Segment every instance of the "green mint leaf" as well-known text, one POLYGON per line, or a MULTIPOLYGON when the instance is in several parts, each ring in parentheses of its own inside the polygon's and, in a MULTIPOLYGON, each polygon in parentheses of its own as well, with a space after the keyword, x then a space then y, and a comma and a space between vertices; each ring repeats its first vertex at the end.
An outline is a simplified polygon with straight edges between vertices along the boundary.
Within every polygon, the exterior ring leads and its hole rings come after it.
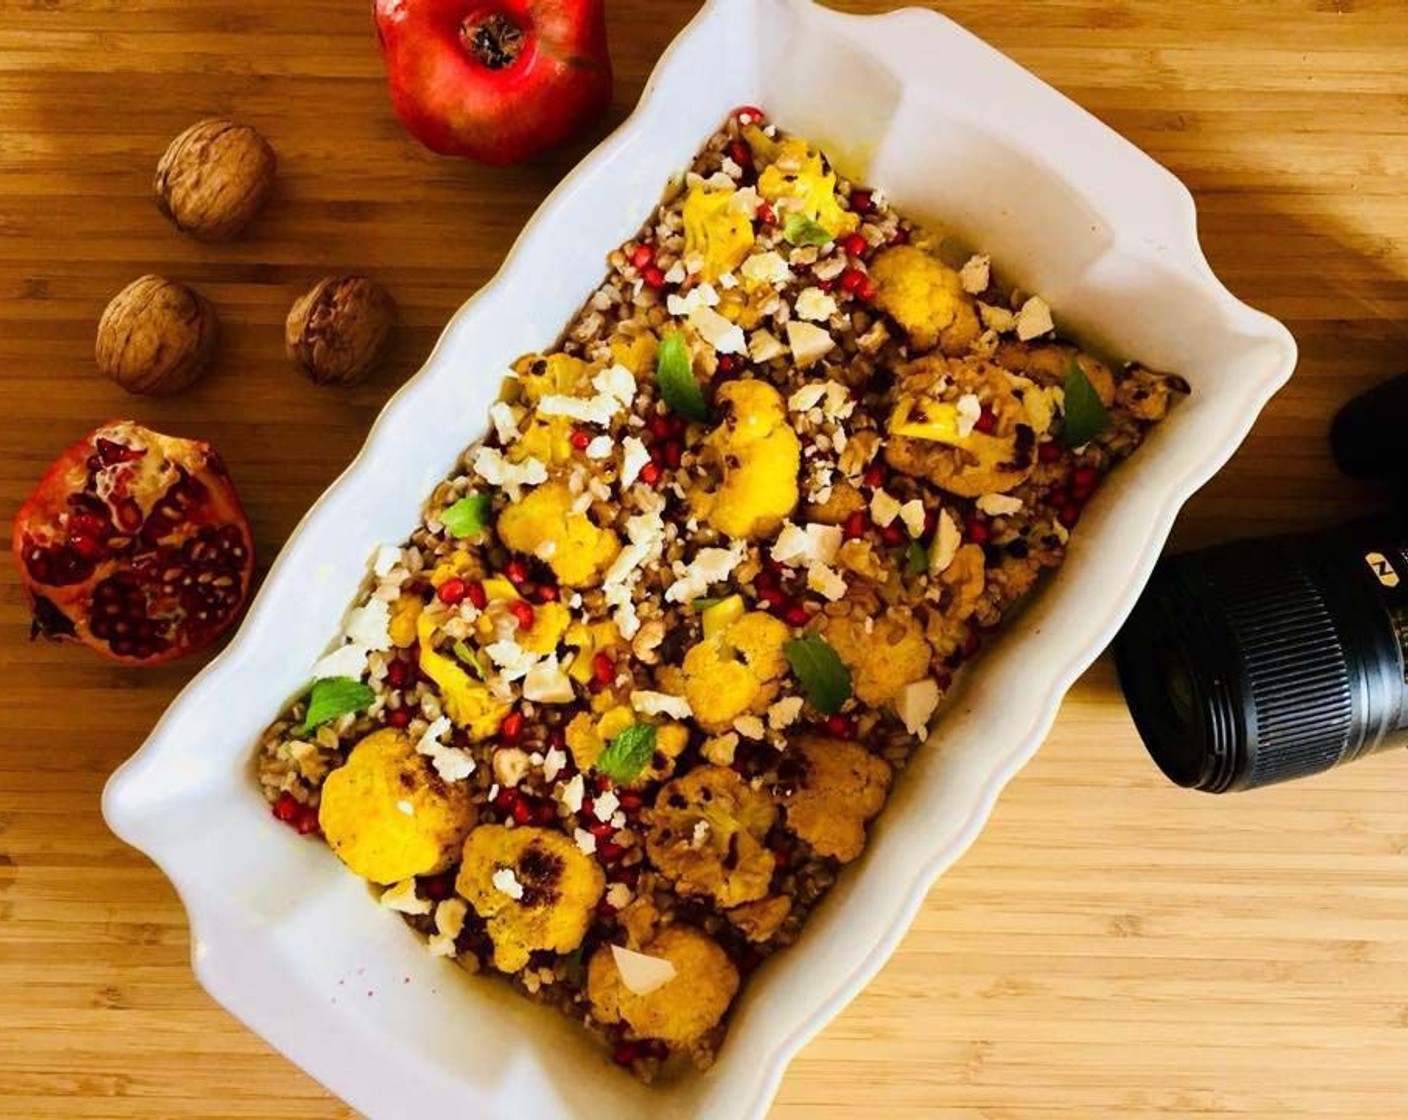
POLYGON ((485 493, 474 492, 465 496, 446 509, 441 516, 441 520, 451 535, 457 538, 463 538, 479 533, 489 525, 491 510, 491 497, 485 493))
POLYGON ((814 634, 784 643, 784 653, 810 704, 825 715, 835 714, 852 694, 852 683, 850 673, 835 651, 821 636, 814 634))
POLYGON ((792 211, 787 214, 784 224, 783 233, 785 240, 794 245, 808 245, 823 246, 833 240, 833 235, 824 227, 812 219, 797 211, 792 211))
POLYGON ((482 681, 486 679, 485 672, 478 655, 462 639, 454 642, 451 648, 457 659, 468 667, 478 680, 482 681))
POLYGON ((722 598, 716 598, 701 597, 690 601, 689 608, 696 613, 700 613, 722 602, 722 598))
POLYGON ((1064 421, 1061 435, 1063 443, 1069 448, 1079 447, 1087 443, 1102 431, 1110 422, 1109 415, 1093 385, 1076 360, 1072 358, 1069 363, 1064 388, 1064 421))
POLYGON ((929 564, 929 550, 918 541, 911 541, 907 548, 905 558, 905 574, 909 576, 915 576, 927 571, 929 564))
POLYGON ((656 727, 647 723, 636 723, 627 728, 609 742, 596 761, 594 769, 616 782, 629 782, 635 779, 649 764, 655 752, 656 738, 656 727))
POLYGON ((689 420, 704 421, 709 418, 709 409, 701 388, 693 373, 690 353, 684 335, 677 331, 665 333, 658 346, 656 379, 661 396, 672 411, 689 420))
POLYGON ((327 722, 348 713, 361 711, 371 705, 375 698, 373 690, 361 681, 348 677, 334 677, 315 680, 310 693, 302 732, 306 734, 327 722))
POLYGON ((565 968, 565 979, 571 984, 579 986, 583 983, 585 975, 584 956, 583 946, 579 945, 576 949, 562 958, 565 968))

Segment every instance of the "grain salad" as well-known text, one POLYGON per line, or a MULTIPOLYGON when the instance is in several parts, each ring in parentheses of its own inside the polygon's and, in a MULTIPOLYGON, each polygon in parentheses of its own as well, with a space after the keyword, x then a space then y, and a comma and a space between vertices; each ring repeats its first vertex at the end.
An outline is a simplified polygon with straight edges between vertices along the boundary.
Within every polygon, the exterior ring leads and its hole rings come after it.
POLYGON ((490 415, 491 429, 430 497, 411 540, 381 547, 336 646, 310 669, 311 686, 264 733, 257 775, 276 817, 328 846, 442 957, 504 979, 600 1033, 617 1062, 649 1081, 670 1066, 712 1063, 738 990, 763 960, 793 942, 844 864, 857 858, 899 772, 933 727, 954 678, 1046 571, 1060 565, 1085 503, 1188 386, 1178 377, 1133 364, 1115 367, 1060 335, 1048 304, 1005 283, 999 266, 905 220, 878 191, 845 181, 816 149, 745 107, 713 136, 636 237, 609 255, 609 271, 553 349, 517 360, 490 415))

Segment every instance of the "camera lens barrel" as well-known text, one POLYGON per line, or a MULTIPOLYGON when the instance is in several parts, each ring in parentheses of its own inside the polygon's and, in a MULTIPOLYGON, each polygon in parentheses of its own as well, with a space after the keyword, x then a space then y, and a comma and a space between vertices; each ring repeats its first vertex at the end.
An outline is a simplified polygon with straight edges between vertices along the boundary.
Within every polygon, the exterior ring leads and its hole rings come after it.
POLYGON ((1404 670, 1408 626, 1408 536, 1397 522, 1377 521, 1346 526, 1320 534, 1245 541, 1163 559, 1115 644, 1116 664, 1136 725, 1157 765, 1177 784, 1210 792, 1242 790, 1311 774, 1408 740, 1408 687, 1404 670))

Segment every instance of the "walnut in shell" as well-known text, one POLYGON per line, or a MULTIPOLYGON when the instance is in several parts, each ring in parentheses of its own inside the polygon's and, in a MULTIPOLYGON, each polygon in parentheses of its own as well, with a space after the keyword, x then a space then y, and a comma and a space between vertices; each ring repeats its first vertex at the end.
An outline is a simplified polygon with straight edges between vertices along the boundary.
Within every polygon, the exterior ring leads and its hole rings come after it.
POLYGON ((211 304, 195 290, 155 275, 144 275, 127 286, 108 304, 99 323, 94 355, 100 372, 133 394, 163 396, 178 392, 191 384, 206 370, 217 336, 217 317, 211 304))
POLYGON ((226 120, 208 119, 191 126, 173 141, 158 164, 154 185, 159 206, 179 229, 205 241, 228 241, 238 236, 263 206, 274 184, 277 157, 264 137, 253 128, 226 120))
POLYGON ((293 305, 286 322, 286 341, 289 354, 316 384, 345 384, 361 380, 378 364, 390 339, 396 311, 393 299, 382 286, 364 276, 342 276, 323 279, 293 305))

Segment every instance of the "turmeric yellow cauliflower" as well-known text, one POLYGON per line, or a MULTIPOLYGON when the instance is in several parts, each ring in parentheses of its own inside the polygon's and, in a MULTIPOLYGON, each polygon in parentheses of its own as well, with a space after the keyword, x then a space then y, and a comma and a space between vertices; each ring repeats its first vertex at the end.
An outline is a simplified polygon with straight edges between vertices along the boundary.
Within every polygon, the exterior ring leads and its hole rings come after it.
POLYGON ((623 1022, 639 1037, 657 1039, 682 1047, 701 1037, 721 1021, 739 987, 739 973, 722 949, 705 934, 691 926, 673 925, 659 931, 641 950, 645 955, 670 962, 676 972, 670 980, 644 995, 625 986, 610 945, 603 945, 592 955, 587 968, 587 995, 595 1019, 608 1025, 623 1022))
POLYGON ((732 272, 750 252, 754 243, 752 221, 746 214, 732 205, 737 193, 734 189, 711 186, 701 181, 692 186, 685 198, 682 211, 685 253, 697 253, 703 257, 702 279, 712 282, 724 274, 732 272))
POLYGON ((508 828, 493 823, 476 828, 464 843, 462 864, 454 887, 486 922, 487 931, 494 946, 494 966, 505 973, 522 970, 535 950, 569 953, 581 944, 592 914, 605 889, 605 875, 598 863, 580 850, 572 839, 555 830, 533 827, 508 828))
POLYGON ((902 326, 915 350, 926 351, 940 345, 944 352, 957 355, 966 352, 982 331, 974 302, 964 291, 958 273, 921 248, 910 244, 886 248, 875 256, 869 266, 870 277, 876 286, 875 304, 902 326))
MULTIPOLYGON (((570 721, 565 730, 566 741, 576 766, 584 772, 592 770, 606 745, 628 728, 640 722, 630 705, 617 705, 598 716, 588 712, 580 712, 570 721)), ((683 724, 671 722, 656 726, 655 752, 650 762, 632 781, 617 784, 633 787, 663 780, 673 773, 675 760, 688 744, 689 731, 683 724)))
POLYGON ((506 507, 497 522, 498 535, 505 546, 514 551, 543 558, 562 583, 570 587, 589 587, 599 583, 604 572, 620 552, 620 541, 614 530, 597 527, 586 513, 573 512, 574 497, 565 481, 554 480, 537 487, 521 500, 506 507))
POLYGON ((801 776, 783 802, 787 826, 818 853, 844 863, 855 859, 864 848, 866 823, 877 815, 884 804, 893 774, 890 765, 856 743, 818 736, 802 736, 788 748, 800 762, 801 776))
POLYGON ((707 474, 689 494, 694 513, 718 531, 734 539, 756 538, 776 532, 798 503, 799 492, 797 479, 801 456, 800 441, 788 421, 782 396, 772 385, 760 380, 727 381, 718 391, 717 402, 727 412, 724 422, 707 437, 699 455, 707 474))
POLYGON ((907 610, 897 606, 885 607, 873 591, 856 583, 843 599, 829 605, 812 623, 850 671, 855 695, 866 705, 879 707, 896 699, 905 686, 925 677, 929 671, 930 651, 923 629, 907 610))
POLYGON ((673 881, 679 893, 708 896, 725 909, 762 898, 767 895, 776 860, 764 844, 778 810, 767 794, 752 789, 734 770, 714 765, 702 765, 663 786, 650 813, 646 852, 659 871, 673 881))
POLYGON ((477 813, 466 786, 444 782, 404 732, 386 727, 363 738, 349 753, 346 763, 327 777, 323 787, 318 822, 330 847, 354 873, 377 884, 393 884, 418 875, 437 873, 451 865, 467 832, 473 827, 477 813))
POLYGON ((779 142, 772 139, 755 126, 749 126, 745 131, 757 165, 767 164, 759 175, 756 189, 763 198, 796 210, 820 225, 834 238, 855 230, 860 225, 858 215, 841 207, 836 192, 836 177, 820 154, 799 137, 789 137, 779 142))
POLYGON ((534 458, 550 467, 564 465, 573 459, 574 452, 570 442, 574 422, 566 416, 540 414, 535 406, 543 397, 551 395, 579 395, 590 386, 590 366, 580 359, 561 352, 545 356, 531 354, 519 359, 514 368, 518 376, 524 413, 518 420, 520 437, 507 448, 508 457, 515 463, 534 458))
POLYGON ((432 615, 422 612, 417 619, 420 671, 437 686, 444 712, 455 725, 465 730, 472 740, 479 741, 494 735, 511 707, 510 703, 495 696, 485 683, 474 677, 455 660, 435 649, 436 624, 432 615))
POLYGON ((688 650, 683 660, 684 692, 698 724, 707 731, 725 731, 741 715, 762 712, 776 696, 788 665, 782 648, 792 633, 785 623, 764 612, 753 611, 702 639, 688 650))

